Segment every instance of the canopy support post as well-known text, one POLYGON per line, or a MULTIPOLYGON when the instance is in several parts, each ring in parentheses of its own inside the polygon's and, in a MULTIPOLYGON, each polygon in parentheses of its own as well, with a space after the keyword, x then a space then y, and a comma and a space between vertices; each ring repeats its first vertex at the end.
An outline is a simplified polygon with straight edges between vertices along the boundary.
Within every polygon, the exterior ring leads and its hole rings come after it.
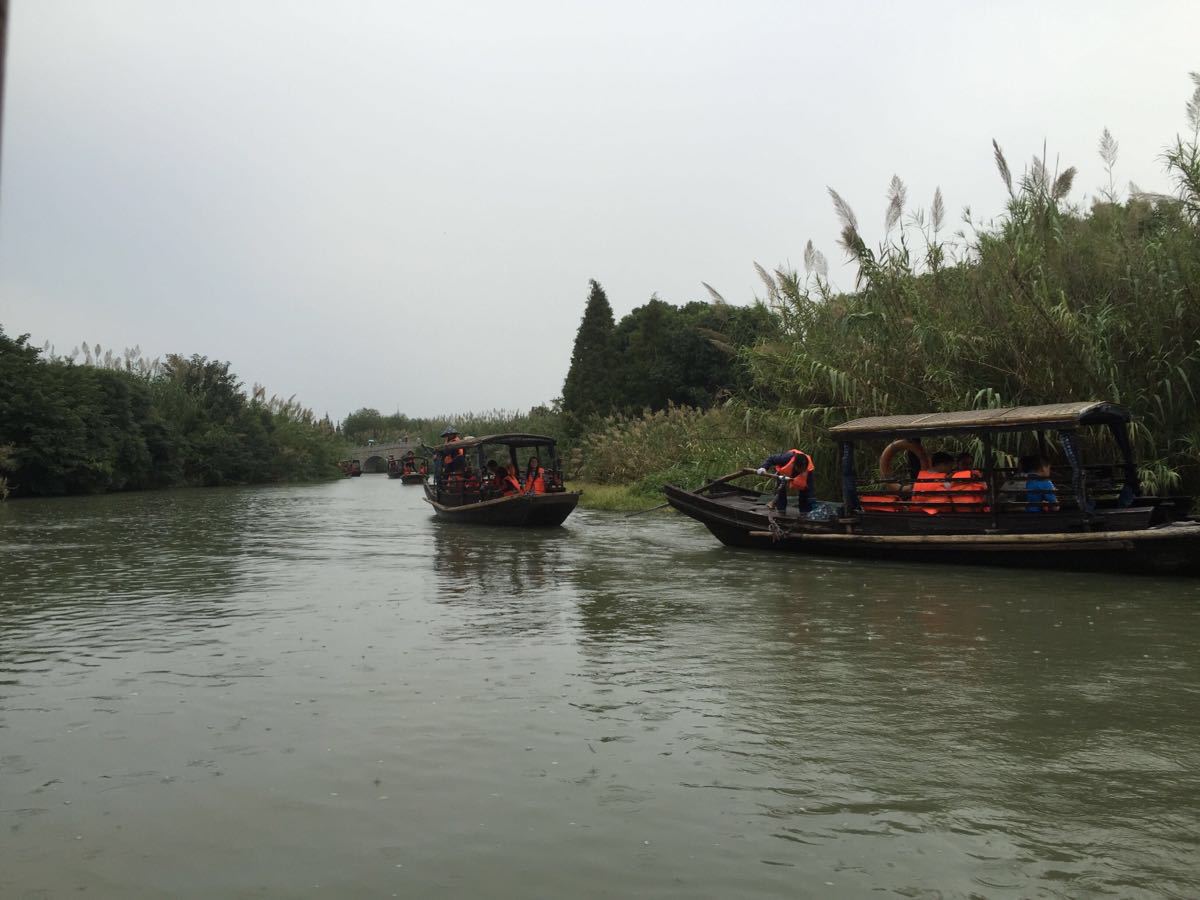
POLYGON ((983 471, 987 492, 987 501, 991 516, 991 529, 999 529, 998 510, 999 512, 998 494, 996 486, 995 459, 993 444, 993 436, 991 432, 984 432, 982 436, 983 456, 983 471))
POLYGON ((1059 432, 1063 450, 1072 468, 1072 480, 1074 493, 1082 521, 1086 524, 1088 520, 1088 514, 1085 479, 1081 464, 1080 455, 1075 433, 1071 430, 1063 430, 1059 432))
POLYGON ((1127 423, 1115 423, 1109 426, 1123 457, 1124 484, 1120 493, 1118 503, 1123 508, 1131 506, 1134 500, 1140 493, 1140 486, 1127 423))
POLYGON ((840 455, 842 482, 843 516, 853 516, 859 508, 860 504, 856 486, 856 478, 853 442, 843 441, 840 444, 840 455))

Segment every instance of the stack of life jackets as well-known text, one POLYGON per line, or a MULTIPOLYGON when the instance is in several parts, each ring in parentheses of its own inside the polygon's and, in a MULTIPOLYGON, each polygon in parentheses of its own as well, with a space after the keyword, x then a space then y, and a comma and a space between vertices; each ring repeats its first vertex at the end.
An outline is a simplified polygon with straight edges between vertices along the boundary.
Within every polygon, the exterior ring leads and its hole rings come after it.
POLYGON ((978 471, 967 469, 954 472, 950 478, 950 485, 952 509, 956 512, 980 513, 989 511, 987 504, 987 485, 978 471))
POLYGON ((952 504, 950 493, 950 474, 922 469, 918 474, 916 481, 912 487, 912 503, 923 512, 930 515, 935 515, 945 511, 950 511, 952 504), (927 496, 918 497, 919 494, 927 496))
POLYGON ((956 512, 979 513, 989 511, 986 504, 987 488, 981 474, 973 470, 960 470, 951 474, 922 470, 912 488, 912 503, 930 516, 945 512, 956 512))

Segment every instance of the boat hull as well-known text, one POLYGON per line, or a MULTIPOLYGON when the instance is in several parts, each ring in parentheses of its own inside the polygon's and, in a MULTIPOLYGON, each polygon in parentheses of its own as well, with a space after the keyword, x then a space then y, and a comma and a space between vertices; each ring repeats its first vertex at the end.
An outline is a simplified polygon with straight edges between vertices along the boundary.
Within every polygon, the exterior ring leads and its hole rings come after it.
POLYGON ((902 532, 890 520, 874 530, 860 520, 851 531, 847 523, 810 523, 793 516, 775 517, 775 529, 765 505, 767 499, 739 489, 711 497, 672 486, 665 487, 668 502, 676 510, 704 524, 717 539, 727 546, 832 557, 946 564, 995 565, 1028 568, 1049 568, 1089 571, 1200 575, 1200 523, 1189 521, 1146 527, 1123 527, 1118 517, 1103 530, 995 532, 977 528, 969 532, 952 532, 946 518, 937 525, 943 530, 930 533, 902 532))
POLYGON ((399 476, 403 484, 408 485, 420 485, 425 483, 426 476, 416 473, 406 473, 399 476))
POLYGON ((430 504, 439 519, 466 524, 520 527, 556 527, 561 525, 576 507, 580 494, 576 492, 519 495, 459 505, 446 505, 437 501, 435 486, 427 484, 425 501, 430 504))

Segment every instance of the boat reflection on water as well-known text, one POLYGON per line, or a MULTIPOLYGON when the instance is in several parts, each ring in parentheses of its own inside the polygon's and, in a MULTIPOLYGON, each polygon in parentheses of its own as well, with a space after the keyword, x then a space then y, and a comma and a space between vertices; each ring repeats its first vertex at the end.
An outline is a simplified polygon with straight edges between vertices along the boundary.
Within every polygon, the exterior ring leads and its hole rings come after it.
POLYGON ((435 602, 454 609, 465 618, 454 621, 454 630, 467 637, 540 633, 564 625, 563 614, 574 599, 574 567, 570 561, 572 534, 563 529, 541 530, 463 525, 434 520, 434 574, 437 587, 435 602))

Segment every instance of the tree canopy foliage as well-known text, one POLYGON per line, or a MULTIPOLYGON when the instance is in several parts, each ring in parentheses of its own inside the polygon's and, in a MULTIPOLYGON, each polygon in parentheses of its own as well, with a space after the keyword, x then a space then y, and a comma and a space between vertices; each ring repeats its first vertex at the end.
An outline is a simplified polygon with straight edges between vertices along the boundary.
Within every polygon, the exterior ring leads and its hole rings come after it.
POLYGON ((563 412, 579 427, 599 417, 665 409, 670 403, 706 408, 722 396, 750 386, 749 376, 737 353, 774 333, 779 323, 761 303, 748 307, 729 306, 714 292, 714 303, 695 301, 680 307, 653 297, 614 324, 611 308, 600 284, 594 282, 576 338, 570 367, 563 390, 563 412))
POLYGON ((605 292, 597 281, 592 280, 590 293, 580 325, 575 338, 570 365, 563 389, 563 408, 578 420, 608 411, 615 388, 614 357, 614 316, 605 292))
POLYGON ((6 448, 0 459, 9 490, 21 495, 52 495, 188 485, 213 485, 310 479, 335 475, 340 444, 329 421, 319 421, 293 400, 268 399, 260 387, 249 398, 226 362, 172 355, 163 364, 99 359, 93 364, 77 364, 72 360, 44 357, 42 350, 29 345, 27 335, 11 338, 0 328, 0 446, 6 448))
MULTIPOLYGON (((752 383, 735 398, 740 414, 677 414, 608 423, 584 444, 587 475, 600 480, 617 471, 612 459, 639 459, 635 443, 653 439, 663 447, 686 447, 698 476, 719 474, 730 465, 724 448, 763 434, 816 452, 823 484, 834 483, 833 450, 824 436, 824 427, 859 416, 1102 399, 1129 407, 1135 416, 1133 432, 1144 486, 1151 491, 1197 493, 1200 485, 1200 76, 1194 73, 1186 130, 1167 145, 1161 158, 1175 190, 1165 195, 1117 186, 1118 141, 1105 129, 1098 145, 1109 181, 1086 208, 1069 201, 1077 170, 1054 171, 1043 154, 1016 172, 997 143, 991 155, 1009 197, 1003 215, 981 224, 965 213, 963 229, 949 236, 940 189, 926 208, 911 208, 904 183, 895 176, 887 190, 882 241, 869 247, 848 200, 829 190, 842 227, 839 243, 853 269, 854 290, 836 290, 823 255, 809 241, 802 269, 756 267, 766 289, 765 301, 778 316, 779 333, 741 347, 752 383)), ((1014 435, 999 448, 1011 454, 1030 451, 1014 435)))

